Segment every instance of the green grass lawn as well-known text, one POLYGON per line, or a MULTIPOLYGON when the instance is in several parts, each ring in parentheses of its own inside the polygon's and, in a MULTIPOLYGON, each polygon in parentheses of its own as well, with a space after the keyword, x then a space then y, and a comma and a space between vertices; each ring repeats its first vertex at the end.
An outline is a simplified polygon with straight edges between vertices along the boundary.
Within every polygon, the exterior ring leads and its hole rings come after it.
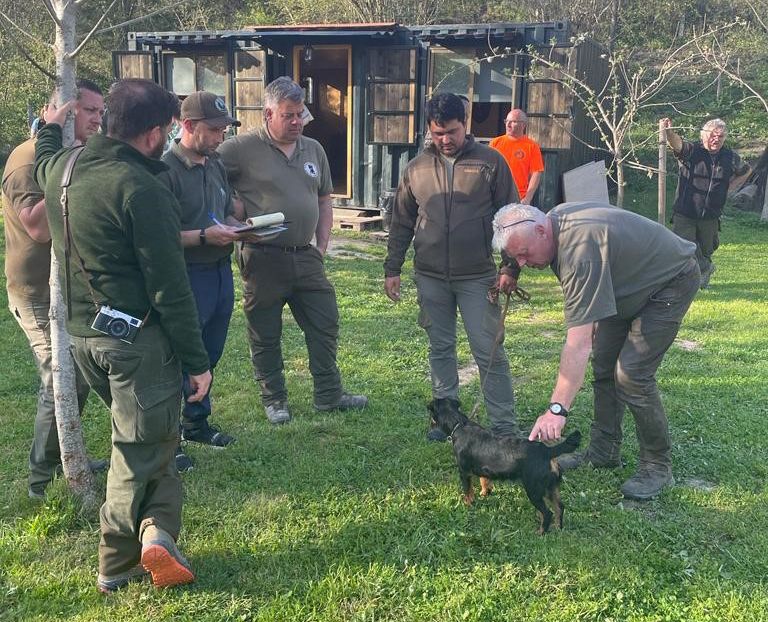
MULTIPOLYGON (((186 498, 181 545, 198 575, 195 584, 160 592, 144 582, 104 598, 96 589, 98 518, 80 513, 60 480, 53 485, 45 503, 30 501, 26 493, 27 450, 31 437, 37 380, 27 342, 7 311, 0 313, 0 346, 2 350, 0 441, 4 453, 0 468, 0 620, 153 621, 157 620, 372 621, 749 621, 768 620, 768 452, 764 425, 768 417, 768 228, 753 215, 736 214, 726 220, 711 289, 700 293, 658 375, 670 419, 676 485, 655 501, 639 504, 624 503, 618 490, 637 462, 632 416, 626 418, 625 470, 569 472, 563 485, 566 530, 538 537, 536 513, 519 487, 500 483, 495 494, 468 510, 460 502, 458 477, 449 445, 425 442, 429 388, 426 336, 417 325, 416 289, 409 277, 403 279, 403 302, 395 306, 382 293, 382 262, 386 248, 351 237, 344 247, 376 258, 329 257, 326 267, 336 287, 342 321, 338 358, 347 389, 371 396, 365 412, 318 414, 312 408, 311 383, 302 335, 287 312, 283 343, 293 422, 277 429, 266 422, 252 374, 241 308, 236 309, 225 354, 216 374, 214 422, 237 437, 236 445, 221 451, 190 445, 197 469, 184 475, 186 498)), ((533 295, 529 304, 513 304, 507 320, 506 350, 515 376, 520 423, 528 429, 549 401, 564 333, 560 289, 550 272, 525 271, 521 283, 533 295)), ((101 457, 109 452, 109 415, 93 396, 82 422, 90 455, 101 457)), ((592 392, 588 383, 575 400, 568 428, 589 432, 592 392)), ((478 398, 477 378, 463 389, 462 403, 468 411, 478 398)), ((458 350, 462 366, 471 359, 463 334, 458 350)), ((653 209, 647 198, 628 204, 634 209, 653 209)))

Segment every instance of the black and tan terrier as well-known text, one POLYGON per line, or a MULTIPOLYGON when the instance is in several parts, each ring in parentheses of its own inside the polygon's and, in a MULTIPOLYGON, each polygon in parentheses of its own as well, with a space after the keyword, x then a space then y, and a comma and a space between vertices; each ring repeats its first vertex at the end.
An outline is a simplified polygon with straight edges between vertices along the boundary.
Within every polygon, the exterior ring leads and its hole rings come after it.
POLYGON ((560 455, 572 452, 579 446, 582 434, 578 431, 573 432, 561 443, 552 447, 513 436, 497 435, 467 418, 461 411, 457 399, 441 398, 428 403, 432 424, 444 432, 452 442, 464 495, 463 502, 469 507, 475 500, 472 476, 479 477, 481 485, 481 496, 486 497, 492 490, 491 480, 517 480, 521 482, 529 499, 539 513, 540 521, 539 535, 549 531, 553 518, 556 528, 562 529, 564 508, 560 496, 560 485, 562 478, 556 459, 560 455), (546 499, 553 511, 547 508, 546 499))

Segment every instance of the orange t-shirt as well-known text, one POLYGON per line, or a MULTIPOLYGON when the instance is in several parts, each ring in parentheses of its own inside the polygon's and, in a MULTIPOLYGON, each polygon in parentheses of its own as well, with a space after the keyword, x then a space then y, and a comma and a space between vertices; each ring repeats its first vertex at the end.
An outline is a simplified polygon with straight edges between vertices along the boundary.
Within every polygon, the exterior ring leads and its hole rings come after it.
POLYGON ((493 139, 490 143, 490 147, 495 149, 501 153, 509 165, 521 199, 526 195, 528 188, 528 184, 531 173, 543 171, 544 167, 541 151, 537 143, 527 136, 523 136, 519 139, 513 139, 506 135, 502 135, 493 139))

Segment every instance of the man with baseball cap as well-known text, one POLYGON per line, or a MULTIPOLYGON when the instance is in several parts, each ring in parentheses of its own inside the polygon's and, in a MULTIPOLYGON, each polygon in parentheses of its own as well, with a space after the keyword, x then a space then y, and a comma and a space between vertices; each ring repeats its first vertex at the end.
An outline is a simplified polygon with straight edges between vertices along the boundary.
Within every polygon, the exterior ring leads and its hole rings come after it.
MULTIPOLYGON (((233 230, 241 223, 226 176, 216 150, 223 141, 225 129, 230 125, 239 126, 240 122, 229 115, 224 99, 210 92, 198 91, 187 96, 181 106, 182 135, 161 158, 170 169, 160 174, 159 179, 169 187, 181 205, 181 233, 190 285, 196 301, 199 321, 212 373, 223 352, 234 301, 231 255, 234 241, 241 237, 233 230)), ((230 445, 235 439, 208 422, 212 406, 209 392, 200 402, 184 401, 181 438, 219 448, 230 445)), ((179 471, 186 471, 194 465, 179 447, 176 453, 176 466, 179 471)), ((187 398, 192 392, 185 372, 184 377, 184 394, 187 398)))

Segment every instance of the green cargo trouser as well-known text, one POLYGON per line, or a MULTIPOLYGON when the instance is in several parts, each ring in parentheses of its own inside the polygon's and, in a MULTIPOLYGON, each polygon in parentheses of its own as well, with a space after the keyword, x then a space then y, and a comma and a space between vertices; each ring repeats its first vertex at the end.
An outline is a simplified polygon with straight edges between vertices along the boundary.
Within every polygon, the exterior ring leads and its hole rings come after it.
POLYGON ((340 374, 336 361, 339 321, 335 291, 325 274, 322 255, 314 246, 293 248, 289 250, 275 246, 252 244, 243 244, 237 258, 243 281, 243 305, 248 327, 247 331, 255 377, 260 385, 264 406, 287 400, 281 344, 283 307, 287 303, 297 323, 304 334, 308 352, 309 367, 314 383, 314 405, 329 406, 337 404, 343 393, 340 374))
POLYGON ((698 290, 700 274, 696 260, 692 257, 685 269, 651 296, 643 308, 631 319, 608 318, 597 322, 593 343, 592 365, 594 374, 594 413, 589 450, 592 457, 600 461, 615 462, 619 460, 624 410, 627 405, 634 417, 639 447, 639 462, 667 467, 671 464, 667 414, 664 410, 658 389, 655 375, 664 355, 676 337, 682 320, 698 290))
POLYGON ((106 500, 101 509, 101 537, 99 549, 99 572, 104 575, 116 575, 129 570, 139 562, 141 550, 140 536, 146 525, 155 524, 177 539, 181 527, 182 485, 173 460, 175 449, 179 441, 178 421, 180 414, 182 380, 180 363, 174 354, 160 325, 150 325, 140 329, 134 344, 129 344, 110 337, 72 337, 75 358, 91 387, 112 410, 112 443, 111 464, 107 480, 106 500))
POLYGON ((501 434, 511 434, 518 431, 516 420, 514 397, 508 362, 502 342, 498 346, 491 362, 490 357, 500 324, 501 310, 498 304, 491 304, 487 298, 487 292, 495 283, 495 275, 482 278, 448 281, 417 274, 413 276, 418 290, 419 324, 427 333, 429 340, 429 358, 433 397, 458 399, 459 385, 456 349, 457 307, 460 312, 473 357, 478 366, 483 387, 486 410, 493 430, 501 434))
MULTIPOLYGON (((36 301, 8 291, 9 309, 26 336, 33 352, 40 381, 34 427, 34 435, 29 457, 29 476, 28 481, 30 489, 41 494, 49 482, 53 479, 56 469, 61 463, 60 453, 54 408, 51 342, 49 320, 49 301, 45 300, 36 301)), ((90 388, 75 364, 76 388, 79 407, 81 413, 87 399, 90 388)))
POLYGON ((673 213, 673 232, 682 238, 697 244, 696 256, 702 275, 710 274, 712 267, 712 255, 719 246, 720 219, 693 219, 678 213, 673 213))

